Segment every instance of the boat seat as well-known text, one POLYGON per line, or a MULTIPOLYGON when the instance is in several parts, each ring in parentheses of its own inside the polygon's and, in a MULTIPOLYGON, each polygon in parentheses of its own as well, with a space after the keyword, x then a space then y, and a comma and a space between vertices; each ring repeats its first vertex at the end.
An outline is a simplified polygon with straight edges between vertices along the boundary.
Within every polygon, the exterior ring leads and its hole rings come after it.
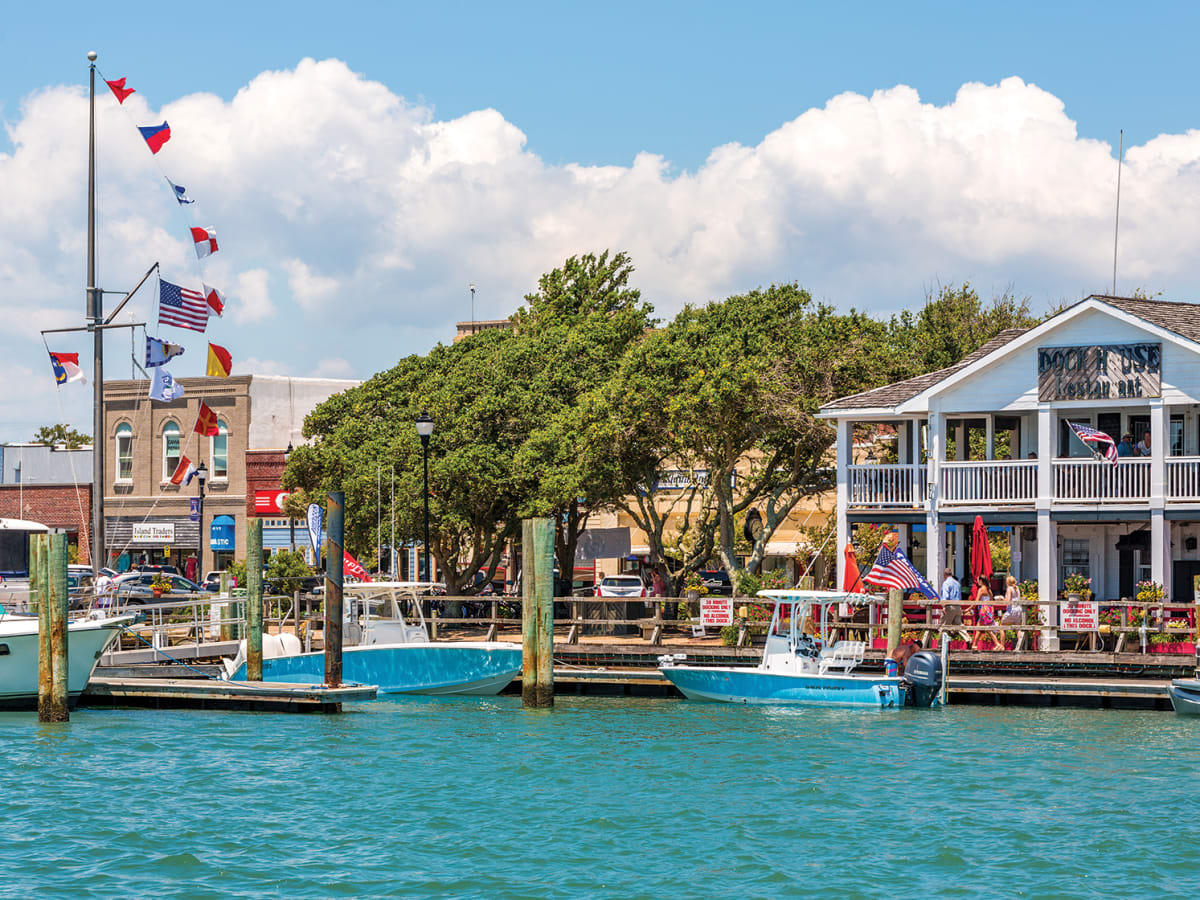
POLYGON ((840 669, 844 671, 849 671, 863 662, 866 647, 866 643, 862 641, 851 641, 843 640, 822 651, 819 658, 818 669, 819 674, 825 674, 828 669, 840 669))

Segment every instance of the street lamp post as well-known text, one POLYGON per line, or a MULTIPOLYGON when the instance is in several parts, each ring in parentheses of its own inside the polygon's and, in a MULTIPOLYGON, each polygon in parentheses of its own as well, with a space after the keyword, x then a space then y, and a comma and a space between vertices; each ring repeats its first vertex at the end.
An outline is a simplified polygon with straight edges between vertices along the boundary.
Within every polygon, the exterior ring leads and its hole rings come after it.
POLYGON ((197 577, 201 580, 204 576, 203 556, 204 536, 204 518, 203 514, 204 508, 205 484, 207 479, 208 471, 205 463, 201 462, 197 469, 196 475, 198 482, 199 504, 198 503, 199 531, 197 565, 197 577))
MULTIPOLYGON (((294 518, 289 514, 289 528, 290 550, 293 554, 296 550, 294 524, 294 518)), ((285 467, 294 449, 293 445, 290 440, 288 445, 284 452, 284 457, 285 467)))
POLYGON ((416 428, 421 440, 423 452, 424 476, 424 579, 427 584, 431 581, 430 574, 429 508, 428 448, 430 437, 434 429, 434 420, 428 415, 427 411, 423 411, 416 421, 416 428))

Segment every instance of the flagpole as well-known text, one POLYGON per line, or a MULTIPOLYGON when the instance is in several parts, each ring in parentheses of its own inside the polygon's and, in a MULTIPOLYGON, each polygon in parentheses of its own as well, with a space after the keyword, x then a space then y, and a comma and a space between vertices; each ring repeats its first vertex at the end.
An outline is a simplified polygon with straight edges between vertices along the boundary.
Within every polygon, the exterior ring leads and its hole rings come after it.
POLYGON ((94 578, 98 579, 100 569, 106 561, 104 534, 104 492, 105 452, 103 401, 103 346, 104 330, 100 327, 103 323, 102 300, 103 294, 96 286, 95 177, 95 80, 97 52, 91 51, 87 54, 89 61, 89 107, 87 253, 87 314, 93 331, 94 341, 94 398, 92 452, 93 456, 91 560, 94 578))

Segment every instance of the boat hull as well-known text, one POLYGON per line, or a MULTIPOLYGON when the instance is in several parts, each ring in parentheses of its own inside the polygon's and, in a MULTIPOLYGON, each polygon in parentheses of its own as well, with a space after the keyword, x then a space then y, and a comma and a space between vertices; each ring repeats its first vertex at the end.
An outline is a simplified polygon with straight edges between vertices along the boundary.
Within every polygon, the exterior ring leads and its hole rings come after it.
MULTIPOLYGON (((39 638, 36 619, 7 618, 0 625, 0 709, 30 709, 38 707, 38 666, 39 638)), ((68 658, 68 703, 73 706, 87 685, 101 655, 117 637, 126 618, 118 620, 85 620, 70 624, 67 638, 68 658)))
POLYGON ((869 707, 882 708, 904 706, 906 690, 898 678, 842 675, 813 675, 768 673, 758 669, 686 666, 664 666, 660 670, 688 699, 715 702, 768 705, 807 705, 831 707, 869 707))
POLYGON ((1200 680, 1178 680, 1172 682, 1168 687, 1168 691, 1175 713, 1183 715, 1200 715, 1200 680))
MULTIPOLYGON (((452 643, 398 644, 377 644, 345 648, 343 652, 343 679, 349 682, 376 685, 380 694, 479 695, 497 695, 520 673, 522 651, 519 645, 502 642, 457 642, 452 643)), ((317 652, 263 660, 264 681, 303 683, 321 683, 324 678, 324 652, 317 652)), ((246 670, 244 664, 233 673, 232 680, 245 680, 246 670)))

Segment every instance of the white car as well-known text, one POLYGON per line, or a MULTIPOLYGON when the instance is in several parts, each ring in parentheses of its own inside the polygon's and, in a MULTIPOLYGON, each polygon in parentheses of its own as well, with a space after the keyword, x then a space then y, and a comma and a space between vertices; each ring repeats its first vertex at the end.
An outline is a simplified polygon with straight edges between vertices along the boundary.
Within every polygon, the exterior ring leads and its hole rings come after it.
POLYGON ((596 596, 603 597, 646 597, 646 589, 640 577, 636 575, 615 575, 604 577, 596 587, 596 596))

